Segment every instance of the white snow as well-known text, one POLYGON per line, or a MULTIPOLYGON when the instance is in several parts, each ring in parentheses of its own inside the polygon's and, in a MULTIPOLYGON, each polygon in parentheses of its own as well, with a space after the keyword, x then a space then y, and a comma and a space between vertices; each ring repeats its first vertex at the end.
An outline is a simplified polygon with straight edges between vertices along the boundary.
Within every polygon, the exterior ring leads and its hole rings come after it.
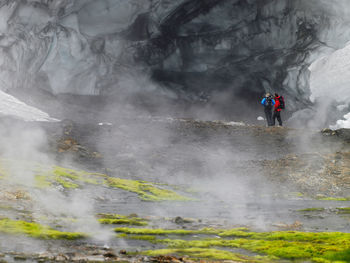
MULTIPOLYGON (((314 101, 318 99, 326 100, 330 102, 335 101, 339 104, 338 110, 346 108, 343 105, 347 105, 350 100, 350 44, 346 44, 348 45, 342 49, 336 51, 330 55, 316 60, 309 68, 311 72, 310 78, 311 100, 314 101)), ((344 116, 345 120, 339 120, 336 125, 332 126, 333 129, 340 128, 350 128, 350 113, 344 116)))
POLYGON ((235 122, 231 121, 233 122, 222 122, 226 125, 233 126, 246 126, 246 124, 242 122, 235 122))
POLYGON ((22 120, 27 121, 45 121, 52 122, 59 121, 58 119, 52 118, 46 113, 34 107, 28 105, 14 97, 2 91, 0 91, 0 114, 2 115, 15 117, 22 120))
POLYGON ((334 130, 342 128, 345 128, 350 129, 350 113, 349 113, 344 116, 344 119, 346 120, 338 120, 336 124, 337 125, 330 126, 330 128, 334 130))

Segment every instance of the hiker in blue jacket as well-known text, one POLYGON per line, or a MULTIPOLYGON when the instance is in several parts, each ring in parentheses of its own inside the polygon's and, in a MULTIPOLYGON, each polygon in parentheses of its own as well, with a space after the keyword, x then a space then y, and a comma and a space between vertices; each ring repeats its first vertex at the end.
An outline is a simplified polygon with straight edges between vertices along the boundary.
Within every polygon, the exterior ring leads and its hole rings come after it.
POLYGON ((267 93, 263 99, 262 99, 261 103, 264 107, 265 117, 266 115, 267 125, 269 126, 273 126, 272 113, 273 108, 275 104, 275 102, 270 93, 267 93))

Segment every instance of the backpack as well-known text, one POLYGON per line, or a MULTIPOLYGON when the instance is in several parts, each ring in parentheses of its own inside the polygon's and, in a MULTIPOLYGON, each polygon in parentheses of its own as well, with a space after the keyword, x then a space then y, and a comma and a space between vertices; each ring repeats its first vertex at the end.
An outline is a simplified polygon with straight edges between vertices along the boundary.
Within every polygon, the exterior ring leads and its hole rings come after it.
POLYGON ((280 96, 278 100, 279 100, 280 104, 279 108, 281 109, 285 109, 285 102, 283 96, 280 96))
POLYGON ((269 108, 272 107, 272 97, 270 96, 271 97, 266 97, 265 106, 269 108))

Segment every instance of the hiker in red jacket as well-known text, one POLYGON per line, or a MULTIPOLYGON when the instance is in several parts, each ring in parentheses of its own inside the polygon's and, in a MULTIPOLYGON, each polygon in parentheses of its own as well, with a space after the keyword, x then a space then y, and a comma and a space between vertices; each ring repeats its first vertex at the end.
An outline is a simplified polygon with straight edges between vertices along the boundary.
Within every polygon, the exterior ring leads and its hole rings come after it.
POLYGON ((284 98, 276 93, 275 94, 275 98, 274 96, 275 102, 273 115, 272 120, 273 127, 274 125, 275 127, 276 117, 279 123, 279 126, 282 126, 281 112, 284 107, 285 107, 284 102, 284 98))

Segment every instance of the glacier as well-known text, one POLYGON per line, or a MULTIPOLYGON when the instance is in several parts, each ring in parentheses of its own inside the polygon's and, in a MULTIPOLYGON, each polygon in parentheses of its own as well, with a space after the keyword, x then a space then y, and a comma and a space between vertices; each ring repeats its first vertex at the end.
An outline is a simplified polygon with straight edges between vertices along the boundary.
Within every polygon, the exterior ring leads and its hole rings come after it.
MULTIPOLYGON (((66 94, 86 96, 103 96, 119 98, 131 98, 145 91, 153 97, 152 103, 162 98, 183 105, 183 103, 200 105, 204 108, 209 108, 225 118, 256 119, 261 110, 258 103, 252 103, 251 97, 257 101, 266 92, 279 92, 285 96, 288 107, 285 115, 296 118, 305 112, 317 112, 325 100, 330 108, 320 110, 328 112, 335 110, 336 114, 329 113, 322 124, 334 124, 338 116, 344 116, 349 112, 347 84, 349 80, 347 72, 350 35, 350 3, 346 0, 335 0, 331 2, 324 0, 152 0, 30 0, 26 1, 8 0, 0 2, 0 89, 5 92, 15 90, 32 97, 32 91, 48 92, 55 96, 66 94), (250 108, 242 113, 241 107, 250 108)), ((316 114, 305 119, 317 119, 316 114)), ((343 122, 336 124, 341 127, 343 122)))

